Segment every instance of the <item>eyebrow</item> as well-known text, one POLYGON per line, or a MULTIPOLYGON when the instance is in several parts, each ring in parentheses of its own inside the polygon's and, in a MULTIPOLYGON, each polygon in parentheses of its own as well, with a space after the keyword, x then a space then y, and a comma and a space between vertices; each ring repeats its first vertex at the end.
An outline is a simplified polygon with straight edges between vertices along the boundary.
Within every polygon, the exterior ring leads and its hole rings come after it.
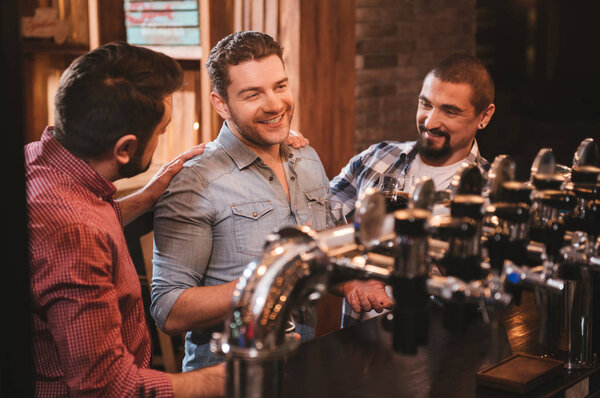
MULTIPOLYGON (((439 107, 445 111, 451 111, 457 113, 464 113, 465 111, 464 109, 460 108, 455 105, 449 104, 443 104, 439 107)), ((419 95, 419 100, 425 101, 429 103, 430 103, 429 99, 423 95, 419 95)))
MULTIPOLYGON (((246 87, 239 91, 237 95, 241 95, 247 92, 254 91, 260 91, 263 89, 260 87, 246 87)), ((288 77, 286 77, 276 82, 275 83, 274 85, 276 86, 288 81, 289 80, 288 77)))

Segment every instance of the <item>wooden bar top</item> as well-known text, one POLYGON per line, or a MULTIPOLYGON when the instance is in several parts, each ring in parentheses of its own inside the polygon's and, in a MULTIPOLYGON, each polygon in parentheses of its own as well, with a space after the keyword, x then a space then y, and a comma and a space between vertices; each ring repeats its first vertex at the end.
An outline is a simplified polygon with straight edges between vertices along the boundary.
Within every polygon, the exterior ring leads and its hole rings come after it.
POLYGON ((593 392, 600 391, 600 367, 570 372, 562 369, 554 380, 539 387, 525 395, 510 393, 483 387, 477 387, 475 373, 515 353, 540 354, 542 350, 538 343, 538 310, 531 293, 524 292, 521 306, 498 312, 499 325, 495 330, 480 320, 471 322, 464 331, 448 331, 442 325, 443 308, 432 303, 430 321, 429 342, 418 350, 418 354, 413 356, 395 353, 392 348, 392 335, 383 329, 381 316, 304 343, 287 361, 285 373, 285 396, 290 397, 457 397, 581 397, 575 391, 589 389, 590 396, 594 396, 593 392), (492 338, 493 332, 498 338, 492 338))

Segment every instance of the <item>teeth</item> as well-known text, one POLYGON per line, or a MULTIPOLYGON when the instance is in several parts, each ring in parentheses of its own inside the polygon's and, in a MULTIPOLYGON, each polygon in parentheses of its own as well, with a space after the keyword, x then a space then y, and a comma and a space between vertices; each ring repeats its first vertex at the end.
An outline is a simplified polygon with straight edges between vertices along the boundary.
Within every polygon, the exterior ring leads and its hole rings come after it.
POLYGON ((436 134, 429 131, 426 131, 425 134, 426 137, 441 137, 444 135, 440 134, 436 134))
POLYGON ((268 124, 273 124, 277 123, 283 118, 283 114, 279 116, 279 117, 265 121, 264 121, 261 123, 268 124))

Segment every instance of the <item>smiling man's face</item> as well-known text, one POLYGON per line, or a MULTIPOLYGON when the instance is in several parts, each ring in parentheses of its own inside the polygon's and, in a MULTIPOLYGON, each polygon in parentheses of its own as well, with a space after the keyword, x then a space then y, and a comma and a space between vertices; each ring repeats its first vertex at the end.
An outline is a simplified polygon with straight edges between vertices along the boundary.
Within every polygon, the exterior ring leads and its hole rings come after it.
POLYGON ((417 143, 420 155, 426 163, 437 166, 453 164, 467 157, 470 151, 475 136, 481 123, 487 124, 491 115, 488 116, 489 110, 477 113, 471 101, 472 91, 470 85, 463 83, 456 84, 442 81, 433 75, 429 75, 425 78, 419 98, 416 120, 419 134, 417 143))
POLYGON ((283 63, 276 54, 262 59, 243 62, 237 65, 229 65, 228 72, 230 83, 227 89, 228 98, 226 102, 228 114, 226 118, 232 132, 249 145, 263 148, 279 144, 285 141, 288 136, 294 109, 294 101, 283 63))

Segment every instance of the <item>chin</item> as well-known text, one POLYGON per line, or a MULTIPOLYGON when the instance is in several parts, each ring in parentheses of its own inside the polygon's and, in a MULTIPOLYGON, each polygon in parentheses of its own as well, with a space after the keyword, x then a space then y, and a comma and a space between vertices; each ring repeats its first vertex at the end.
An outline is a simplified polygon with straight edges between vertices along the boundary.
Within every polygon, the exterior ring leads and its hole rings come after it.
POLYGON ((273 145, 283 143, 288 138, 289 134, 289 126, 285 127, 282 127, 274 131, 269 129, 263 130, 262 136, 264 141, 269 143, 273 145))

